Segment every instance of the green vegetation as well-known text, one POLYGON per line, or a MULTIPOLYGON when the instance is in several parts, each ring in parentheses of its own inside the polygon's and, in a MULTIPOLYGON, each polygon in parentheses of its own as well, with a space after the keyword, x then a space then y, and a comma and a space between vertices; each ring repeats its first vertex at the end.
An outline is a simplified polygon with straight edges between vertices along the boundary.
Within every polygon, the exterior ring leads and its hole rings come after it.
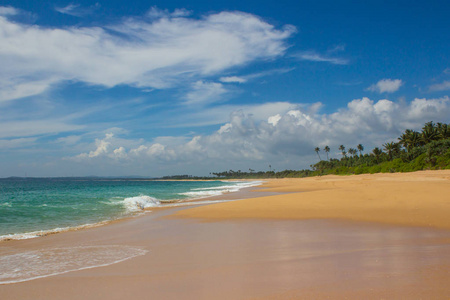
POLYGON ((342 152, 342 159, 337 159, 323 160, 311 166, 313 171, 313 175, 340 174, 344 175, 351 174, 398 172, 409 172, 429 169, 433 170, 438 169, 450 169, 450 129, 449 124, 429 122, 424 125, 421 132, 414 131, 408 129, 398 138, 398 142, 388 142, 379 147, 374 148, 370 154, 362 154, 364 148, 360 143, 357 147, 359 155, 355 149, 350 148, 348 151, 349 157, 342 144, 339 148, 342 152))
MULTIPOLYGON (((322 148, 327 155, 327 160, 322 160, 319 153, 321 150, 318 146, 314 150, 319 158, 319 162, 310 166, 312 169, 300 170, 285 170, 276 173, 269 164, 270 171, 262 171, 256 172, 251 169, 247 172, 229 170, 224 172, 210 173, 210 176, 214 175, 221 179, 251 179, 317 176, 331 174, 345 175, 370 173, 409 172, 423 170, 450 169, 450 125, 443 123, 439 123, 429 122, 424 125, 421 132, 419 132, 408 129, 398 138, 398 142, 393 141, 385 143, 380 147, 376 147, 369 153, 363 154, 364 148, 363 144, 359 144, 354 148, 350 148, 346 152, 346 148, 343 144, 338 147, 342 155, 341 159, 328 158, 328 155, 331 150, 329 146, 322 148)), ((186 175, 179 175, 179 178, 174 178, 178 176, 171 176, 171 179, 211 179, 211 177, 194 177, 186 175)))

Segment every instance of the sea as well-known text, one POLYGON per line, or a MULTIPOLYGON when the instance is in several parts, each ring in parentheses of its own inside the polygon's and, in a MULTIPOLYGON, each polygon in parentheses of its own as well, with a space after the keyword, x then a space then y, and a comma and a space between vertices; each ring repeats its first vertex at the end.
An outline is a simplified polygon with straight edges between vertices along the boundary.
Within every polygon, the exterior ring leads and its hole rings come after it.
POLYGON ((151 208, 188 205, 206 203, 210 202, 201 199, 239 190, 243 188, 259 185, 257 181, 250 182, 228 181, 167 181, 127 179, 43 178, 5 178, 0 180, 0 241, 19 239, 29 239, 69 230, 102 225, 110 221, 145 213, 151 213, 151 208))

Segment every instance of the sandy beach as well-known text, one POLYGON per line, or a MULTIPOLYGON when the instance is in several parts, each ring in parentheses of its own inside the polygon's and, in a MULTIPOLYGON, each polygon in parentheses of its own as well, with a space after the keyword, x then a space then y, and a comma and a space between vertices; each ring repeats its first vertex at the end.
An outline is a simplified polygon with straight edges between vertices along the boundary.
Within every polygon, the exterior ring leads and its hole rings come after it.
POLYGON ((54 253, 52 262, 66 268, 66 272, 58 271, 60 274, 17 283, 0 285, 1 299, 189 299, 447 299, 450 294, 450 170, 395 174, 381 174, 350 176, 328 176, 299 179, 282 179, 268 180, 255 192, 246 191, 221 196, 215 199, 246 199, 202 206, 155 210, 144 215, 104 226, 32 239, 0 243, 0 257, 32 257, 36 251, 54 253), (69 261, 76 259, 83 262, 96 256, 103 259, 104 252, 120 249, 133 249, 136 255, 120 262, 86 269, 70 266, 69 261))

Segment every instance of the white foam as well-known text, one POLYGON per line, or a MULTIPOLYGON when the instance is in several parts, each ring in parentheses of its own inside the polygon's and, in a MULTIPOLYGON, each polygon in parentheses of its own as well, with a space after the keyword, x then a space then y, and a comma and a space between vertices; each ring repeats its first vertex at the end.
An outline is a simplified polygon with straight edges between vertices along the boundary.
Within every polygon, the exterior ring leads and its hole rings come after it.
POLYGON ((101 222, 89 224, 84 224, 79 226, 67 227, 55 228, 53 229, 36 231, 23 233, 11 234, 1 235, 0 237, 0 241, 11 240, 19 240, 35 238, 52 234, 69 231, 72 230, 76 230, 90 228, 100 226, 105 224, 109 221, 103 221, 101 222))
POLYGON ((22 282, 52 276, 69 272, 105 266, 121 262, 147 253, 148 251, 137 247, 114 245, 108 245, 106 246, 84 246, 65 248, 57 248, 23 252, 0 256, 0 284, 8 284, 22 282))
POLYGON ((187 196, 191 198, 202 198, 222 195, 225 193, 236 192, 243 188, 261 185, 262 181, 240 182, 238 180, 236 185, 226 185, 214 187, 200 188, 193 189, 189 192, 181 193, 179 194, 182 195, 187 196))
POLYGON ((123 200, 123 204, 127 210, 127 211, 132 212, 141 211, 147 208, 153 207, 157 207, 161 205, 160 201, 155 198, 149 196, 143 195, 139 196, 126 198, 123 200))
POLYGON ((236 201, 237 199, 233 200, 215 200, 197 201, 190 201, 174 203, 166 204, 165 207, 173 207, 188 206, 197 205, 212 204, 225 202, 236 201))

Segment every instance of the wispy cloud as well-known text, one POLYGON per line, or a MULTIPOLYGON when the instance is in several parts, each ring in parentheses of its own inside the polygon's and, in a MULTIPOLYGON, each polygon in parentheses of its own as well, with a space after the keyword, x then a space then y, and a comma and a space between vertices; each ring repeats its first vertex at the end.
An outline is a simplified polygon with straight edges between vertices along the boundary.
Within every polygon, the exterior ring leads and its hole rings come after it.
POLYGON ((347 59, 338 57, 334 57, 328 54, 321 54, 314 51, 306 51, 302 52, 299 52, 293 55, 294 58, 296 58, 300 60, 318 62, 324 62, 339 65, 345 65, 349 64, 349 60, 347 59))
POLYGON ((366 90, 374 92, 383 93, 392 93, 398 91, 403 84, 403 81, 400 79, 383 79, 374 84, 373 84, 366 89, 366 90))
POLYGON ((91 14, 97 9, 101 6, 98 2, 94 5, 87 7, 83 7, 80 5, 71 3, 64 7, 56 7, 54 8, 57 12, 77 17, 83 17, 87 15, 91 14))
POLYGON ((0 131, 0 138, 28 137, 40 135, 55 134, 60 133, 80 130, 85 128, 85 126, 81 125, 70 124, 64 120, 56 119, 50 119, 46 120, 17 121, 1 122, 0 131))
MULTIPOLYGON (((224 12, 206 15, 200 19, 186 16, 186 12, 180 11, 169 15, 163 14, 158 18, 128 18, 121 22, 105 26, 108 30, 98 27, 79 27, 51 28, 27 25, 10 21, 6 18, 0 16, 0 42, 2 46, 0 50, 0 89, 2 93, 0 101, 35 95, 47 89, 53 84, 63 81, 78 81, 108 87, 124 84, 145 89, 153 88, 160 89, 176 86, 189 80, 195 82, 220 73, 233 67, 244 65, 257 60, 277 57, 283 55, 287 48, 286 40, 296 32, 294 26, 288 26, 278 29, 254 15, 240 12, 224 12)), ((65 8, 65 12, 76 10, 74 6, 65 8)))
POLYGON ((153 6, 146 14, 148 17, 158 19, 158 18, 179 17, 187 17, 191 15, 192 15, 192 11, 191 11, 184 9, 176 9, 172 12, 166 9, 160 9, 155 6, 153 6))
POLYGON ((193 84, 192 89, 185 97, 185 105, 203 105, 219 101, 224 94, 228 92, 221 83, 200 81, 198 81, 193 84))
POLYGON ((8 16, 15 15, 19 14, 19 10, 13 7, 7 6, 8 7, 0 6, 0 16, 8 16))
POLYGON ((444 82, 437 84, 432 85, 429 87, 429 91, 435 92, 438 91, 443 91, 450 90, 450 81, 444 81, 444 82))
POLYGON ((244 83, 258 78, 275 75, 280 74, 288 73, 289 72, 295 70, 295 68, 280 68, 278 69, 274 69, 255 73, 239 76, 230 76, 222 77, 219 79, 221 82, 228 83, 244 83))
POLYGON ((243 77, 237 76, 225 76, 227 77, 222 77, 219 79, 221 82, 228 83, 243 83, 247 82, 247 79, 243 77))
POLYGON ((19 138, 17 139, 0 139, 0 149, 16 149, 25 147, 29 147, 35 144, 37 139, 38 138, 19 138))

